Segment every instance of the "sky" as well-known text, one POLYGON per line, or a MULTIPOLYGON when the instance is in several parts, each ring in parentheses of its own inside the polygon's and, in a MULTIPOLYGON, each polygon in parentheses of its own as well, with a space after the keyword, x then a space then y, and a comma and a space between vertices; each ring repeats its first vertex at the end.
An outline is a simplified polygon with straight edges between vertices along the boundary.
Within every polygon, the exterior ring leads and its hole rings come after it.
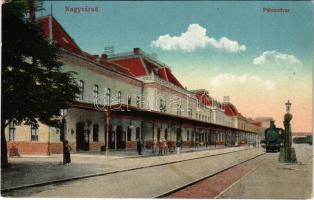
POLYGON ((51 2, 47 1, 43 3, 46 10, 38 12, 37 16, 50 14, 52 5, 52 14, 83 50, 92 54, 103 54, 105 46, 114 46, 115 53, 130 51, 135 47, 139 47, 147 53, 156 53, 159 60, 167 64, 181 83, 189 89, 205 89, 218 100, 222 100, 223 96, 229 96, 231 101, 244 116, 253 118, 268 116, 274 118, 278 127, 283 127, 283 116, 285 112, 285 103, 289 99, 292 103, 291 111, 293 115, 292 126, 292 131, 305 131, 310 132, 312 128, 312 78, 313 32, 312 3, 305 1, 298 2, 262 1, 233 1, 229 2, 205 1, 190 2, 168 1, 161 2, 147 1, 127 2, 94 1, 86 2, 57 1, 51 2), (82 12, 76 13, 67 11, 67 7, 72 8, 97 8, 97 12, 82 12), (266 12, 270 8, 278 12, 266 12))

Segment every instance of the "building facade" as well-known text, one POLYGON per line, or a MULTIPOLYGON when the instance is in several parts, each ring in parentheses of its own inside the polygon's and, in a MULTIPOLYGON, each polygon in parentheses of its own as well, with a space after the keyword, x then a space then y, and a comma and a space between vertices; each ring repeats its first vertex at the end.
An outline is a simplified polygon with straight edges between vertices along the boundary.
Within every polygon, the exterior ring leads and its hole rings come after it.
MULTIPOLYGON (((240 114, 232 103, 215 101, 205 89, 195 90, 189 90, 183 87, 171 71, 170 67, 138 48, 134 48, 133 51, 114 55, 91 55, 83 51, 79 47, 52 15, 38 19, 44 33, 48 40, 54 40, 61 49, 62 53, 60 60, 63 64, 62 68, 63 72, 74 71, 80 90, 76 103, 64 113, 65 125, 65 139, 68 140, 74 151, 102 151, 106 149, 136 149, 136 138, 142 137, 145 143, 145 148, 152 149, 156 143, 162 140, 166 140, 170 149, 174 148, 177 139, 182 138, 184 147, 192 147, 214 145, 225 145, 229 146, 238 145, 257 140, 257 127, 249 120, 240 114)), ((61 153, 62 149, 61 135, 59 129, 40 124, 38 128, 23 125, 17 126, 12 123, 6 128, 6 137, 8 141, 8 151, 12 156, 17 152, 21 154, 48 154, 61 153)))

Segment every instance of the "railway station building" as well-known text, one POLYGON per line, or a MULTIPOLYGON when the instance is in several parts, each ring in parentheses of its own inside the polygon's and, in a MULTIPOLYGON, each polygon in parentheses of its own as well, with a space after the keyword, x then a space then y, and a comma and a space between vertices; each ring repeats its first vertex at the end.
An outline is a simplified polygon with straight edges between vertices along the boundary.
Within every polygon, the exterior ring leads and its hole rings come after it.
MULTIPOLYGON (((230 146, 246 144, 258 140, 257 129, 256 125, 240 113, 235 106, 227 98, 220 102, 213 99, 205 89, 189 90, 182 85, 172 72, 169 66, 143 51, 139 48, 135 48, 131 51, 112 55, 92 55, 82 50, 53 16, 47 16, 36 19, 42 28, 47 40, 53 40, 61 49, 60 60, 63 64, 62 71, 73 71, 77 73, 75 77, 80 88, 80 92, 75 103, 70 108, 63 112, 65 120, 65 136, 74 151, 104 151, 107 145, 109 149, 121 150, 136 149, 136 138, 143 138, 146 150, 153 148, 153 144, 162 140, 166 140, 170 148, 174 148, 177 138, 183 138, 183 148, 216 145, 223 145, 230 146)), ((8 153, 13 155, 15 151, 21 154, 53 154, 62 152, 61 134, 59 129, 42 124, 37 128, 25 125, 17 126, 11 122, 6 130, 6 138, 8 142, 8 153)))

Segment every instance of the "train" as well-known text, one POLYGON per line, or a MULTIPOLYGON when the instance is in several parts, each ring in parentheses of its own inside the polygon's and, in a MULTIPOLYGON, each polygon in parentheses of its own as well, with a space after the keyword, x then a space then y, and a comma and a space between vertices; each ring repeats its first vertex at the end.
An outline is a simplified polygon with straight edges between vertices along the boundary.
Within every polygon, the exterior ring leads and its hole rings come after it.
POLYGON ((293 138, 293 142, 297 144, 306 143, 312 145, 312 139, 313 141, 312 135, 308 136, 303 136, 295 137, 293 138))
POLYGON ((279 152, 281 148, 284 144, 284 130, 281 128, 276 128, 274 121, 271 121, 270 126, 269 128, 265 130, 265 139, 261 141, 262 145, 266 150, 266 152, 279 152))

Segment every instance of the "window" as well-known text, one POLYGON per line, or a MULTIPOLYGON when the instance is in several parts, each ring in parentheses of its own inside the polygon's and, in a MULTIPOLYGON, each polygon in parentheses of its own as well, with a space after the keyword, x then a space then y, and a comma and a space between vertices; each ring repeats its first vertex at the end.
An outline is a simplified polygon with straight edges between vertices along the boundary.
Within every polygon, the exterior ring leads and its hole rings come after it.
POLYGON ((99 85, 95 84, 93 90, 93 95, 95 104, 96 103, 98 103, 98 86, 99 85))
POLYGON ((140 97, 138 95, 136 98, 136 103, 137 107, 140 107, 140 97))
POLYGON ((80 80, 79 83, 79 99, 82 100, 84 99, 84 81, 80 80))
POLYGON ((118 103, 121 104, 122 102, 122 94, 120 90, 118 93, 118 103))
POLYGON ((163 109, 163 99, 160 99, 160 111, 164 110, 163 109))
POLYGON ((168 129, 166 127, 165 131, 165 135, 164 136, 166 141, 168 138, 168 129))
POLYGON ((131 141, 131 137, 132 131, 130 127, 128 127, 127 134, 127 141, 131 141))
POLYGON ((31 141, 38 141, 38 136, 37 132, 38 128, 33 125, 31 125, 31 141))
POLYGON ((99 140, 99 125, 98 124, 94 124, 93 127, 93 140, 94 142, 98 142, 99 140))
POLYGON ((9 124, 9 141, 14 141, 15 139, 15 125, 13 121, 12 120, 9 124))
POLYGON ((128 96, 128 105, 132 104, 131 103, 131 96, 128 96))
POLYGON ((192 109, 190 107, 188 110, 188 116, 191 117, 192 117, 192 109))
POLYGON ((160 111, 162 112, 166 112, 166 101, 162 99, 160 99, 160 111))
POLYGON ((179 104, 177 104, 177 115, 181 115, 181 105, 179 104))
POLYGON ((187 141, 191 140, 190 139, 190 133, 188 129, 187 134, 187 141))
POLYGON ((106 98, 105 101, 105 105, 110 105, 111 101, 111 89, 110 88, 106 88, 105 90, 105 94, 106 98))

